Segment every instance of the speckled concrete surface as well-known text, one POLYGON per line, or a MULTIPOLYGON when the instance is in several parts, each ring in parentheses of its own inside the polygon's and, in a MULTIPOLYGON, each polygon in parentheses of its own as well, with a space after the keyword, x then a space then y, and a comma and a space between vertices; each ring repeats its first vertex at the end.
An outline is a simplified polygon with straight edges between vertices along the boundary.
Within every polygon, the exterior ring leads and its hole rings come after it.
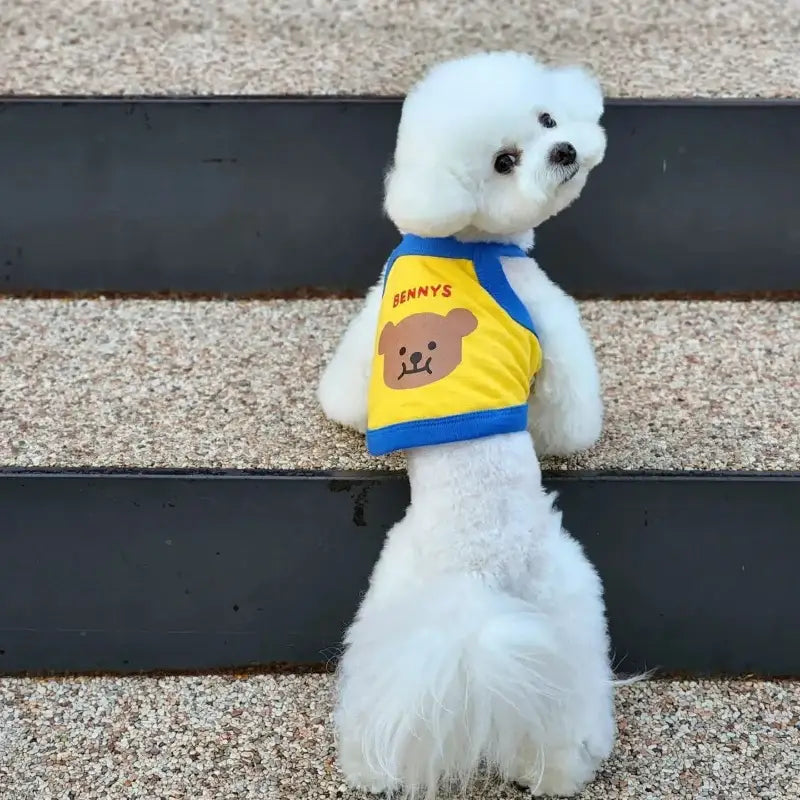
POLYGON ((800 96, 800 4, 795 0, 589 0, 495 3, 490 0, 316 0, 300 3, 295 0, 74 0, 4 0, 0 5, 0 91, 23 93, 95 94, 180 93, 403 94, 431 62, 483 48, 514 48, 535 52, 550 60, 580 60, 597 70, 608 93, 617 96, 800 96))
MULTIPOLYGON (((304 800, 366 797, 347 790, 337 769, 330 725, 330 678, 317 676, 259 676, 242 679, 219 677, 49 680, 5 679, 0 682, 0 795, 6 800, 185 800, 304 800)), ((621 689, 618 704, 620 736, 615 754, 579 800, 791 800, 800 796, 800 683, 767 682, 654 682, 621 689)), ((517 800, 524 795, 513 788, 491 785, 475 789, 469 800, 517 800)))
MULTIPOLYGON (((367 455, 362 437, 325 421, 313 397, 319 372, 360 300, 241 301, 55 300, 2 299, 0 305, 0 464, 31 466, 235 467, 240 468, 313 469, 403 468, 402 458, 376 459, 367 455)), ((591 450, 567 460, 547 460, 546 468, 800 470, 800 302, 588 301, 581 305, 602 369, 607 415, 604 439, 591 450)))

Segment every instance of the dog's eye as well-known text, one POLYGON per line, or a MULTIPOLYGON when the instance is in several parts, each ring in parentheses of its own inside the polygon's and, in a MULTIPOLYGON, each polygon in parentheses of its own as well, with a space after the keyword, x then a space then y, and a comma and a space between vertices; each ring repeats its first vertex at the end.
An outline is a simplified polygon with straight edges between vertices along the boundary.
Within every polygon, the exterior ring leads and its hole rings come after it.
POLYGON ((428 344, 428 349, 432 351, 433 350, 435 350, 437 345, 435 341, 430 341, 428 344))
POLYGON ((538 120, 541 125, 546 128, 552 128, 556 127, 556 122, 549 113, 544 112, 539 115, 538 120))
POLYGON ((518 157, 515 153, 505 152, 495 157, 494 166, 495 171, 500 174, 509 174, 514 168, 518 161, 518 157))
POLYGON ((400 356, 404 356, 405 355, 407 351, 405 347, 401 347, 399 351, 400 356))

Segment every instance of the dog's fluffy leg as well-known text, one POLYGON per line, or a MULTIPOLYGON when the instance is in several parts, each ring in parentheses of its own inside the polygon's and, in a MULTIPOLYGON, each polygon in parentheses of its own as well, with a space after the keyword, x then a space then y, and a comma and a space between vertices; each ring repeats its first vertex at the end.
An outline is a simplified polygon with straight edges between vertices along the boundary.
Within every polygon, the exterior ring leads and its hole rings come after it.
POLYGON ((410 591, 390 596, 368 594, 345 639, 346 649, 339 666, 339 691, 335 718, 342 768, 349 784, 373 791, 401 789, 406 796, 432 798, 441 785, 464 788, 486 760, 505 778, 515 774, 520 741, 543 741, 552 717, 557 716, 565 668, 548 621, 524 601, 497 590, 478 577, 467 575, 441 576, 410 591))
POLYGON ((566 663, 563 679, 571 688, 561 699, 557 715, 558 725, 553 719, 545 737, 538 741, 522 741, 511 780, 538 797, 570 797, 579 793, 594 776, 600 766, 611 754, 616 736, 614 700, 615 681, 608 657, 609 644, 604 611, 602 582, 597 572, 587 559, 582 546, 562 528, 548 561, 556 568, 551 575, 552 587, 545 586, 531 576, 532 599, 538 595, 549 599, 551 622, 565 637, 561 642, 561 654, 566 663))
POLYGON ((317 398, 326 416, 337 423, 364 433, 367 426, 367 401, 375 335, 378 318, 383 283, 382 279, 367 292, 362 308, 349 324, 338 345, 331 360, 322 372, 317 391, 317 398))
POLYGON ((532 259, 524 263, 524 270, 511 268, 509 276, 515 289, 531 315, 542 345, 543 365, 535 381, 534 390, 529 401, 529 428, 538 455, 567 455, 590 447, 600 438, 603 422, 603 408, 600 378, 591 341, 583 327, 577 302, 549 279, 532 259))
POLYGON ((519 787, 527 790, 535 797, 572 797, 580 792, 593 778, 602 759, 597 759, 592 756, 583 744, 568 748, 550 749, 540 753, 531 753, 530 763, 536 765, 527 773, 523 773, 513 781, 519 787), (543 769, 539 766, 543 761, 547 766, 543 769))
POLYGON ((593 690, 579 691, 579 696, 571 701, 572 708, 567 712, 572 719, 576 736, 569 741, 549 742, 545 739, 541 747, 536 750, 526 747, 521 748, 512 781, 519 786, 528 789, 534 797, 571 797, 579 793, 593 779, 601 765, 611 754, 616 736, 616 722, 614 717, 613 696, 609 688, 610 681, 595 681, 593 690))

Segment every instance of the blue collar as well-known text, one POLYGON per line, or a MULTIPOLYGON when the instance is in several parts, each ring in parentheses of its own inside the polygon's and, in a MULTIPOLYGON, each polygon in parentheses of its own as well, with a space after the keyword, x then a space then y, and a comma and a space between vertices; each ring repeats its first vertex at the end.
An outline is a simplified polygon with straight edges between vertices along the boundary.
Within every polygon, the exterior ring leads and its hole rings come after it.
POLYGON ((470 260, 474 265, 477 279, 507 313, 521 325, 537 335, 530 314, 509 283, 502 267, 500 257, 527 257, 527 253, 517 245, 488 242, 462 242, 453 237, 437 238, 422 237, 406 233, 399 244, 386 262, 383 280, 384 292, 388 280, 389 274, 397 258, 404 255, 415 255, 470 260))
POLYGON ((463 242, 453 237, 423 237, 412 234, 405 234, 399 244, 392 253, 392 259, 402 255, 424 255, 458 259, 468 259, 474 261, 480 256, 498 258, 502 256, 507 257, 527 257, 527 253, 517 245, 492 242, 463 242))

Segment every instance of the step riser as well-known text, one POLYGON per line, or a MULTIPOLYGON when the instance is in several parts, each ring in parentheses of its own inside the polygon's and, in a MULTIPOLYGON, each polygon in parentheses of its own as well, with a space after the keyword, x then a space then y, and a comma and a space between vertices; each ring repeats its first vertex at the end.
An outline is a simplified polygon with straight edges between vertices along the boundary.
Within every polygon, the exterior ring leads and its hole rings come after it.
MULTIPOLYGON (((333 657, 390 525, 401 517, 409 496, 404 475, 318 475, 98 473, 45 473, 8 470, 0 479, 0 503, 4 509, 3 556, 0 560, 0 672, 117 671, 224 668, 274 662, 317 663, 333 657)), ((567 527, 581 540, 604 581, 616 663, 624 673, 651 667, 700 674, 800 675, 800 642, 796 634, 796 565, 800 559, 796 520, 800 517, 800 475, 598 475, 548 476, 546 484, 557 491, 567 527)))
MULTIPOLYGON (((361 292, 372 282, 397 236, 381 212, 381 177, 391 155, 400 107, 399 99, 188 99, 178 100, 120 100, 6 99, 0 108, 0 291, 259 293, 309 286, 361 292)), ((800 184, 800 157, 794 143, 800 124, 800 102, 609 101, 605 118, 609 139, 608 154, 574 207, 541 227, 536 249, 541 262, 566 290, 583 297, 670 292, 750 292, 800 289, 800 239, 797 235, 796 187, 800 184)))

